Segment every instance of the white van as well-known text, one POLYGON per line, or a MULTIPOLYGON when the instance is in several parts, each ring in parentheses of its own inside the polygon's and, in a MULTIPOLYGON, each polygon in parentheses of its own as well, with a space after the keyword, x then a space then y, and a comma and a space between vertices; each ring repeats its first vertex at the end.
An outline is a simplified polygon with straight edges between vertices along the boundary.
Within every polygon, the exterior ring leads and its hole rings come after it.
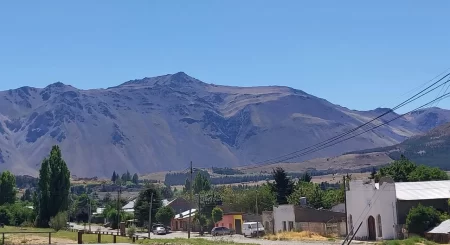
POLYGON ((264 226, 259 222, 247 222, 243 223, 243 231, 244 237, 256 237, 258 233, 259 236, 264 236, 265 232, 264 226))

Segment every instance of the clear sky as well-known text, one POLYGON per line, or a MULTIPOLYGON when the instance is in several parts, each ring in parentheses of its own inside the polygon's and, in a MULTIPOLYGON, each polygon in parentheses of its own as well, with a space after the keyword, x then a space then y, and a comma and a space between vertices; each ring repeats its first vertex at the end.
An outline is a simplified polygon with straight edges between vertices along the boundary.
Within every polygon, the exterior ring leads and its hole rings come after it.
MULTIPOLYGON (((350 108, 364 110, 384 106, 392 106, 404 92, 423 83, 450 67, 450 1, 314 1, 212 0, 146 1, 81 0, 77 1, 0 1, 0 90, 26 86, 42 87, 58 81, 83 89, 112 87, 128 80, 183 71, 203 81, 218 84, 243 86, 274 85, 290 86, 350 108)), ((441 107, 450 108, 450 102, 440 102, 441 107)))

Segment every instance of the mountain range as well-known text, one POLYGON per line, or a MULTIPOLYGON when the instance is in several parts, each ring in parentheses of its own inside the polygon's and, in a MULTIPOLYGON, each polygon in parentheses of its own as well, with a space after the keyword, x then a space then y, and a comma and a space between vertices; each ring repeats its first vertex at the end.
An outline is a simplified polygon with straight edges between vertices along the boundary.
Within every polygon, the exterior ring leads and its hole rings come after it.
MULTIPOLYGON (((368 111, 356 111, 337 105, 299 90, 280 86, 248 87, 222 86, 203 82, 180 72, 161 76, 128 81, 118 86, 105 89, 82 90, 59 82, 43 88, 24 87, 0 92, 0 170, 8 169, 18 174, 36 175, 42 160, 49 152, 52 145, 58 144, 62 149, 64 157, 72 174, 79 176, 110 176, 113 171, 145 173, 172 170, 181 170, 187 168, 192 160, 195 167, 234 167, 256 163, 298 150, 327 139, 360 125, 389 110, 388 108, 379 108, 368 111)), ((394 145, 450 121, 450 111, 438 108, 431 108, 409 114, 385 126, 334 146, 293 160, 297 162, 320 157, 335 156, 347 152, 394 145)), ((398 116, 392 112, 373 123, 378 124, 398 116)))

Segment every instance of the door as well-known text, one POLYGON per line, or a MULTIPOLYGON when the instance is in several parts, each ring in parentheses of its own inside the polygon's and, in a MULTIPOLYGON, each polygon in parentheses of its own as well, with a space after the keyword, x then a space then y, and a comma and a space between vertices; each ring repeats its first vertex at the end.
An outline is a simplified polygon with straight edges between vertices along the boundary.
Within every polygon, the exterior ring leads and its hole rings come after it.
POLYGON ((376 240, 376 231, 375 220, 373 216, 369 216, 368 221, 368 239, 372 241, 375 240, 376 240))
POLYGON ((241 219, 235 219, 235 230, 236 234, 242 234, 242 228, 241 219))

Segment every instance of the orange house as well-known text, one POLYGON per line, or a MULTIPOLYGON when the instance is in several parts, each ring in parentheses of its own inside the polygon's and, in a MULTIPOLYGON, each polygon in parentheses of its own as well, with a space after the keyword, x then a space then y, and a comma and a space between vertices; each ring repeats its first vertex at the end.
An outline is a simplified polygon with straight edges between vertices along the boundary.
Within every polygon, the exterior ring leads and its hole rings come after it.
POLYGON ((230 212, 228 213, 224 213, 223 216, 222 220, 216 223, 215 226, 216 227, 221 226, 226 227, 230 229, 234 229, 236 232, 236 234, 242 234, 243 218, 243 213, 239 212, 230 212))

